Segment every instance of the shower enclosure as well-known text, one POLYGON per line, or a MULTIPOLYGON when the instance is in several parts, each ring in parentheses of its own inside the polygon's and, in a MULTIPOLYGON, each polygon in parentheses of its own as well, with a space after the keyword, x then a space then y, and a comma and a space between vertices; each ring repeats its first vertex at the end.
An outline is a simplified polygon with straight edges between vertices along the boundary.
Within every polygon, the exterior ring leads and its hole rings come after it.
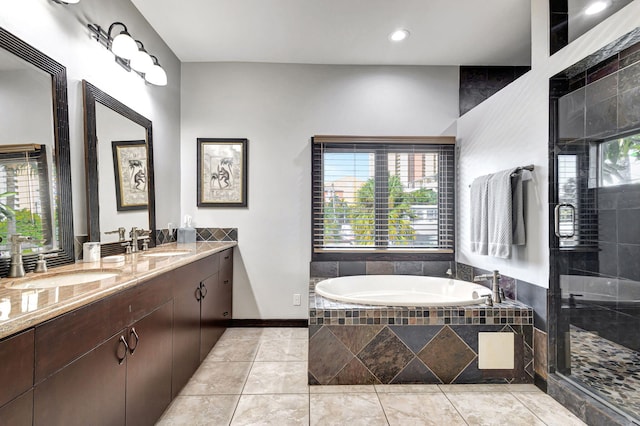
POLYGON ((551 133, 550 151, 551 171, 550 199, 552 203, 550 240, 551 254, 551 284, 553 325, 552 338, 556 352, 551 354, 551 366, 560 377, 618 413, 630 419, 640 419, 640 46, 638 34, 631 34, 608 47, 550 79, 551 133))

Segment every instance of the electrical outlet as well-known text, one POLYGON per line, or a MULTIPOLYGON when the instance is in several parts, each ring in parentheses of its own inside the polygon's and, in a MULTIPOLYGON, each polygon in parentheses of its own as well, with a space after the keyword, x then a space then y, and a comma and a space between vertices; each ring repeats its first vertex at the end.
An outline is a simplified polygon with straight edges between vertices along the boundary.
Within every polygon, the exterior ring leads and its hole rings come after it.
POLYGON ((296 306, 300 306, 301 304, 301 295, 299 294, 293 294, 293 305, 296 306))

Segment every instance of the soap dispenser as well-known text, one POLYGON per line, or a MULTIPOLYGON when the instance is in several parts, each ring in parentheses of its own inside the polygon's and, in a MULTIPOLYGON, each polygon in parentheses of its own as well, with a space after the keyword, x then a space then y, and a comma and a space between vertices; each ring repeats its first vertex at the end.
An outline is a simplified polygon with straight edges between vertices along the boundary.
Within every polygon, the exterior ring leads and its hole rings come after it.
POLYGON ((177 237, 177 241, 179 244, 186 243, 196 243, 196 230, 192 226, 192 219, 190 215, 185 215, 184 222, 184 227, 178 228, 177 237))

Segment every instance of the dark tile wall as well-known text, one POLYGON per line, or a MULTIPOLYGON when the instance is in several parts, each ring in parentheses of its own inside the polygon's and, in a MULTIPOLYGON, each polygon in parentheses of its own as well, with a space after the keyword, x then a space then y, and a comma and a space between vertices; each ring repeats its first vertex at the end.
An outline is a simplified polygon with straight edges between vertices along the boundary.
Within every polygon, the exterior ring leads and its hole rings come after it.
POLYGON ((530 70, 530 67, 522 67, 474 66, 460 66, 459 101, 459 108, 461 116, 512 82, 525 73, 530 70))
MULTIPOLYGON (((588 150, 578 153, 579 149, 572 151, 587 159, 579 168, 578 184, 587 188, 581 193, 579 203, 588 205, 591 212, 584 230, 591 235, 587 244, 581 244, 578 250, 559 249, 555 238, 551 238, 551 270, 548 348, 549 362, 548 390, 551 395, 589 424, 632 424, 580 390, 572 383, 554 372, 570 374, 571 365, 567 361, 570 348, 567 336, 570 323, 628 347, 640 349, 640 339, 636 337, 640 321, 640 313, 635 309, 627 309, 623 300, 615 300, 619 284, 640 280, 640 243, 637 219, 640 212, 640 187, 632 185, 606 188, 588 188, 588 150), (573 302, 570 298, 562 299, 560 275, 584 276, 585 286, 592 276, 610 285, 614 302, 610 304, 581 300, 578 294, 573 302)), ((557 200, 553 171, 555 154, 569 152, 572 146, 588 147, 590 142, 596 142, 640 131, 640 27, 554 76, 550 81, 550 102, 551 106, 550 127, 550 208, 554 207, 557 200), (557 105, 558 114, 553 113, 557 105)), ((549 217, 551 230, 554 218, 549 217)), ((627 374, 621 365, 621 374, 627 374)), ((591 291, 586 287, 584 293, 591 291)))
POLYGON ((454 270, 454 266, 453 262, 445 261, 312 261, 310 264, 310 277, 316 277, 329 278, 342 276, 365 275, 412 275, 445 277, 448 269, 454 270))

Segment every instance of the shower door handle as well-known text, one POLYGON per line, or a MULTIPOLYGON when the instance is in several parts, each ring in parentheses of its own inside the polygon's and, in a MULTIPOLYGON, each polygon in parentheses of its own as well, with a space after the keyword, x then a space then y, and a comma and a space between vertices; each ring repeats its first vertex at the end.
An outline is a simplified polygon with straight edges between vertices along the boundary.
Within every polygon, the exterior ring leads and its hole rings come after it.
POLYGON ((558 238, 572 238, 575 234, 575 208, 572 204, 566 203, 561 203, 556 206, 554 210, 554 214, 555 234, 558 238), (568 223, 570 224, 569 231, 567 231, 566 227, 560 226, 563 224, 567 224, 568 223), (562 219, 568 217, 568 221, 567 219, 562 220, 562 219))

